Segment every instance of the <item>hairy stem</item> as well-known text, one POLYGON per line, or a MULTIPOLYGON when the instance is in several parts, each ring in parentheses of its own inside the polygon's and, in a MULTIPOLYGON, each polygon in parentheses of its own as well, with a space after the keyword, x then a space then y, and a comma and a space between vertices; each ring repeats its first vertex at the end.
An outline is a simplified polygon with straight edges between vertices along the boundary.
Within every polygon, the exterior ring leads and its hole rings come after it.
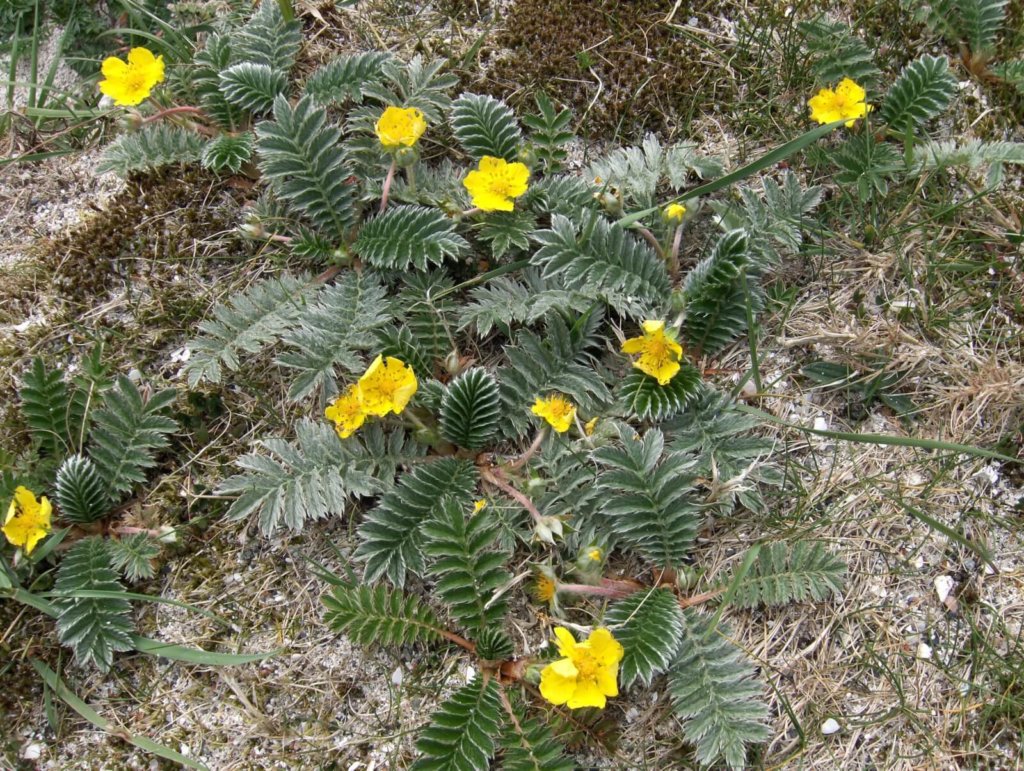
POLYGON ((506 470, 514 470, 523 466, 539 449, 546 434, 546 428, 542 427, 531 444, 521 455, 502 466, 506 470))
POLYGON ((387 207, 390 191, 394 178, 397 166, 395 160, 392 160, 383 184, 382 197, 379 212, 383 213, 387 207))
POLYGON ((505 480, 500 469, 490 469, 486 468, 479 471, 483 480, 497 487, 514 499, 526 510, 531 514, 535 521, 539 523, 542 519, 542 515, 530 499, 524 494, 518 490, 505 480))

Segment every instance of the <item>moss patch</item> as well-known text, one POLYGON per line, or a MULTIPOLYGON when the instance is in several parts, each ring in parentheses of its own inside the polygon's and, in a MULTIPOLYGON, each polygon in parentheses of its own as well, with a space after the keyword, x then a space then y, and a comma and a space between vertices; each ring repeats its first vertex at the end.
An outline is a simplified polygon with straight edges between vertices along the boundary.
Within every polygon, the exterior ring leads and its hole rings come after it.
POLYGON ((70 233, 55 240, 50 251, 54 282, 64 296, 76 302, 84 302, 90 298, 106 295, 112 284, 158 273, 169 262, 198 253, 197 245, 216 236, 218 252, 229 246, 222 235, 234 226, 229 213, 231 197, 225 184, 204 170, 169 168, 130 177, 124 189, 103 210, 70 233))
POLYGON ((562 102, 572 106, 578 118, 587 115, 585 126, 595 131, 617 132, 622 136, 638 136, 647 130, 671 131, 679 115, 692 115, 698 98, 702 103, 723 98, 721 93, 715 93, 728 78, 718 79, 718 86, 709 82, 720 68, 722 52, 711 43, 711 38, 688 32, 684 27, 691 16, 705 9, 696 3, 681 7, 669 21, 670 4, 651 0, 521 0, 513 6, 494 43, 509 52, 489 72, 489 91, 514 103, 518 93, 543 89, 562 102))

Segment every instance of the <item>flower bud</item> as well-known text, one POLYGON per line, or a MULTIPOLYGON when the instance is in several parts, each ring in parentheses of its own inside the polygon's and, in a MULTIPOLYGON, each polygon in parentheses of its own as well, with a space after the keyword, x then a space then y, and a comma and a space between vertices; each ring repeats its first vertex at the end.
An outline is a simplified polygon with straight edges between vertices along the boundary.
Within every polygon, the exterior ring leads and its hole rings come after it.
POLYGON ((406 168, 414 165, 420 160, 420 152, 418 146, 412 146, 410 147, 401 147, 394 152, 394 158, 396 165, 401 168, 406 168))
POLYGON ((535 149, 529 145, 523 145, 517 153, 517 160, 525 165, 532 170, 536 164, 538 159, 535 149))
POLYGON ((121 127, 127 132, 131 133, 140 130, 144 124, 143 116, 136 110, 126 109, 120 119, 121 127))

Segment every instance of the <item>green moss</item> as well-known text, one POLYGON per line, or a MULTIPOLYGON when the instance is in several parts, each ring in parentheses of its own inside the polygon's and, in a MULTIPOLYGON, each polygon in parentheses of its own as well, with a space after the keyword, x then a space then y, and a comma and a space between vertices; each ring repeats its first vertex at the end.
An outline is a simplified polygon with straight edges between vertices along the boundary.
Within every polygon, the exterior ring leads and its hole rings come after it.
POLYGON ((670 5, 654 0, 519 0, 511 9, 496 40, 497 47, 511 50, 489 74, 488 91, 514 102, 525 92, 543 89, 558 100, 572 106, 578 118, 586 114, 586 128, 618 133, 623 136, 638 136, 647 130, 672 130, 677 116, 694 115, 700 104, 723 99, 719 84, 713 87, 706 82, 711 71, 708 60, 719 60, 721 52, 711 50, 705 40, 684 33, 681 28, 690 16, 712 6, 692 3, 679 8, 672 22, 665 22, 670 5))
POLYGON ((100 212, 71 233, 56 240, 50 252, 54 283, 66 298, 82 304, 91 304, 96 297, 105 297, 112 286, 124 284, 130 287, 132 279, 151 276, 179 257, 193 253, 195 243, 230 230, 233 223, 227 221, 224 207, 213 204, 224 190, 223 183, 207 172, 192 168, 185 169, 169 167, 158 171, 130 176, 125 188, 100 212))

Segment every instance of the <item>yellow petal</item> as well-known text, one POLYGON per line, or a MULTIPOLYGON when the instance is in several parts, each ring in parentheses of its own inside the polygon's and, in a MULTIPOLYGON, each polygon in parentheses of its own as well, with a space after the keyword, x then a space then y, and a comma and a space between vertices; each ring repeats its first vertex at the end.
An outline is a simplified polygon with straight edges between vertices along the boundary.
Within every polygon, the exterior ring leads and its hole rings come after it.
POLYGON ((621 347, 621 351, 627 354, 635 354, 643 351, 645 340, 643 337, 634 337, 636 338, 631 338, 624 341, 621 347))
POLYGON ((557 645, 559 653, 563 656, 570 657, 576 649, 577 644, 575 638, 569 630, 563 627, 555 627, 554 634, 557 639, 557 645))
POLYGON ((542 696, 552 704, 559 705, 567 703, 573 696, 576 690, 576 676, 567 677, 560 675, 553 664, 544 668, 541 673, 540 690, 542 696))
POLYGON ((584 679, 576 680, 576 686, 571 696, 566 703, 569 708, 572 709, 591 707, 602 709, 606 706, 606 698, 594 680, 584 679))
POLYGON ((596 673, 596 684, 602 694, 608 697, 617 697, 619 693, 617 685, 617 666, 613 667, 602 667, 596 673))
POLYGON ((645 334, 650 335, 663 331, 666 323, 662 320, 646 320, 642 322, 642 328, 645 334))
POLYGON ((593 631, 588 638, 587 642, 595 659, 602 665, 613 665, 621 661, 624 654, 624 649, 607 628, 598 628, 593 631))
POLYGON ((127 71, 128 66, 127 63, 116 57, 107 57, 103 62, 101 66, 101 71, 105 78, 112 79, 122 78, 127 71))

